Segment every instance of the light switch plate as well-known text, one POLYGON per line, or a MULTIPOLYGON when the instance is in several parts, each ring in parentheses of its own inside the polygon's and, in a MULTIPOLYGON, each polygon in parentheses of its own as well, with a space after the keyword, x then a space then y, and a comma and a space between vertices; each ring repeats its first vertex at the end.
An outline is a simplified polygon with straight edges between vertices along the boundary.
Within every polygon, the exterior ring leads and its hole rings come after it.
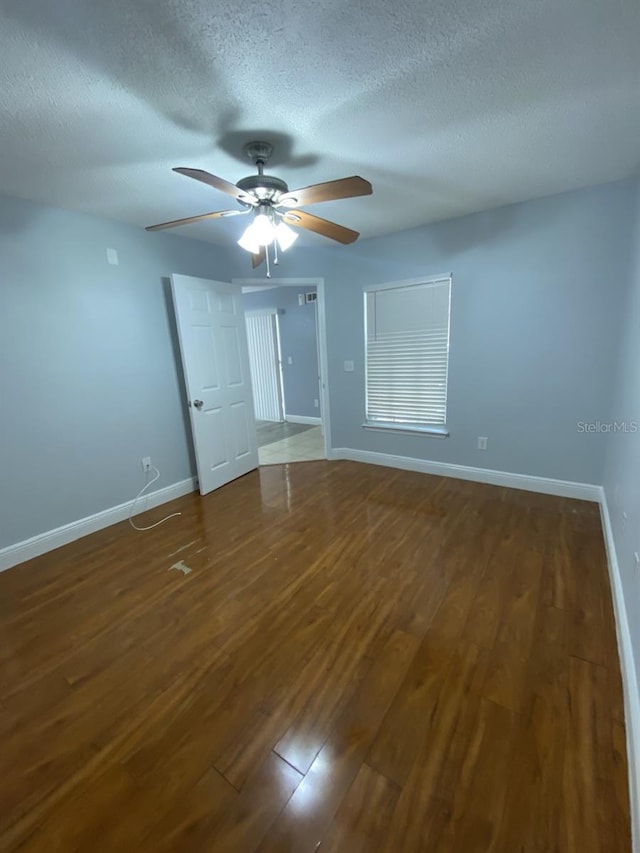
POLYGON ((107 260, 110 265, 119 265, 119 262, 117 250, 110 248, 106 248, 106 254, 107 260))

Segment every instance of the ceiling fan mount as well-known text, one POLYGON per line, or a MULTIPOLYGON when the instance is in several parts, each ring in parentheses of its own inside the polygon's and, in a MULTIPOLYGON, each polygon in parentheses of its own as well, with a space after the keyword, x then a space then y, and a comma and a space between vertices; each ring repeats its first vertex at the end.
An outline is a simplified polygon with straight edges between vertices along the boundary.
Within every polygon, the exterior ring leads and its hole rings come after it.
POLYGON ((237 243, 252 253, 254 268, 266 259, 268 267, 268 246, 274 246, 274 262, 277 263, 277 248, 284 250, 292 245, 297 235, 288 226, 306 229, 344 244, 354 242, 359 236, 358 232, 295 208, 323 202, 372 194, 371 183, 358 176, 329 181, 290 191, 286 182, 278 177, 264 174, 264 167, 273 151, 273 145, 264 141, 255 141, 245 144, 243 151, 255 163, 258 173, 243 178, 234 184, 201 169, 174 167, 175 172, 206 184, 234 198, 239 203, 239 208, 203 214, 150 226, 145 230, 154 231, 206 220, 241 215, 253 214, 251 224, 237 243))
POLYGON ((255 141, 247 143, 243 146, 243 150, 247 157, 252 160, 258 167, 259 163, 266 164, 273 152, 273 147, 270 143, 262 141, 255 141))

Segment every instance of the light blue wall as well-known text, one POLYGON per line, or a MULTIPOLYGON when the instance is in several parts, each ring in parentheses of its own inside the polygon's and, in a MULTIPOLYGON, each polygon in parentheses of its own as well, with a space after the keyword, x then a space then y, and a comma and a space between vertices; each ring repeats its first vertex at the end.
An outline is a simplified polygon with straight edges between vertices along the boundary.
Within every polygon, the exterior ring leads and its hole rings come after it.
POLYGON ((332 446, 367 450, 545 477, 600 484, 603 476, 604 436, 577 433, 578 421, 595 421, 609 410, 618 343, 622 290, 627 279, 634 194, 633 184, 625 182, 559 195, 336 248, 291 252, 282 263, 281 274, 325 277, 332 437, 332 446), (448 424, 452 435, 446 440, 413 435, 388 434, 363 430, 364 380, 363 289, 364 285, 453 272, 448 424), (476 438, 488 435, 489 450, 477 451, 476 438), (354 360, 355 372, 344 373, 343 361, 354 360))
MULTIPOLYGON (((611 406, 635 201, 635 184, 620 183, 557 196, 341 247, 294 249, 282 261, 281 276, 325 277, 333 445, 585 482, 602 483, 605 435, 577 433, 576 422, 598 420, 611 406), (448 440, 367 432, 361 428, 364 406, 362 289, 364 285, 445 272, 454 273, 448 440), (476 436, 489 436, 489 451, 475 450, 476 436), (342 371, 346 359, 356 362, 353 374, 342 371)), ((194 473, 181 390, 178 354, 164 278, 172 272, 223 279, 247 276, 246 259, 236 251, 166 234, 149 235, 137 228, 15 200, 0 200, 0 548, 128 500, 141 485, 139 458, 149 454, 162 470, 161 486, 176 482, 194 473), (105 256, 107 246, 119 250, 120 266, 108 266, 105 256)))
POLYGON ((179 359, 166 279, 173 272, 229 280, 239 269, 230 267, 237 254, 202 242, 161 234, 146 234, 142 229, 37 205, 26 201, 0 198, 0 548, 132 499, 144 481, 139 459, 148 454, 163 473, 157 487, 181 481, 194 473, 179 370, 179 359), (119 267, 106 264, 106 247, 119 251, 119 267))
MULTIPOLYGON (((606 455, 604 485, 614 538, 617 558, 634 653, 638 685, 640 683, 640 573, 635 566, 634 552, 640 553, 640 432, 620 432, 606 434, 606 455), (623 520, 623 512, 627 513, 627 520, 623 520)), ((621 331, 620 357, 613 405, 605 421, 640 424, 640 183, 636 188, 637 203, 634 254, 630 269, 629 286, 623 303, 624 321, 621 331)))
POLYGON ((318 367, 316 321, 315 313, 316 307, 314 303, 298 305, 298 294, 315 291, 315 287, 299 285, 299 287, 285 286, 274 288, 260 292, 256 291, 244 294, 245 310, 280 309, 284 312, 279 315, 279 320, 283 367, 283 378, 286 414, 295 416, 320 417, 320 409, 314 406, 314 400, 319 400, 318 367), (287 363, 290 356, 293 364, 287 363))

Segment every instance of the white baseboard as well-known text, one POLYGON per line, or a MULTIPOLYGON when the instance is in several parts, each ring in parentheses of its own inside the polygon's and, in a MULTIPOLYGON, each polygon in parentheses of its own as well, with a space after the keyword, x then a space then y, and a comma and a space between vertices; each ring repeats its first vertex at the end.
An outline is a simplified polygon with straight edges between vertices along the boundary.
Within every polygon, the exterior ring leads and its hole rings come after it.
POLYGON ((601 487, 597 485, 580 483, 459 465, 419 459, 382 453, 344 448, 332 448, 327 458, 355 461, 430 474, 467 480, 535 492, 596 502, 600 501, 601 487))
POLYGON ((632 829, 632 850, 636 853, 640 853, 640 694, 637 680, 634 656, 614 537, 604 489, 601 489, 601 498, 600 505, 604 538, 606 547, 615 615, 616 629, 624 695, 625 720, 632 829))
MULTIPOLYGON (((128 518, 132 500, 33 537, 0 550, 0 572, 23 562, 128 518)), ((197 478, 190 478, 149 493, 146 502, 141 499, 135 515, 192 492, 197 488, 197 478)))
POLYGON ((285 418, 287 422, 297 424, 321 425, 322 421, 320 417, 313 417, 292 415, 286 414, 285 418))

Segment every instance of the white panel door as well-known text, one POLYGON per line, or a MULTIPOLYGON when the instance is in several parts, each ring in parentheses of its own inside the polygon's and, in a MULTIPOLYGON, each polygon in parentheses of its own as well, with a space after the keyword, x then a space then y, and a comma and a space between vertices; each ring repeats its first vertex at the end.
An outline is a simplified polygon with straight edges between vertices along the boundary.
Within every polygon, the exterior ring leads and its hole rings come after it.
POLYGON ((200 492, 205 494, 258 467, 257 440, 244 315, 240 289, 228 283, 172 274, 171 281, 195 449, 200 492))
POLYGON ((280 373, 280 359, 278 343, 277 318, 276 313, 266 314, 246 315, 248 347, 254 397, 255 415, 258 420, 280 422, 284 421, 284 409, 282 395, 280 373))

